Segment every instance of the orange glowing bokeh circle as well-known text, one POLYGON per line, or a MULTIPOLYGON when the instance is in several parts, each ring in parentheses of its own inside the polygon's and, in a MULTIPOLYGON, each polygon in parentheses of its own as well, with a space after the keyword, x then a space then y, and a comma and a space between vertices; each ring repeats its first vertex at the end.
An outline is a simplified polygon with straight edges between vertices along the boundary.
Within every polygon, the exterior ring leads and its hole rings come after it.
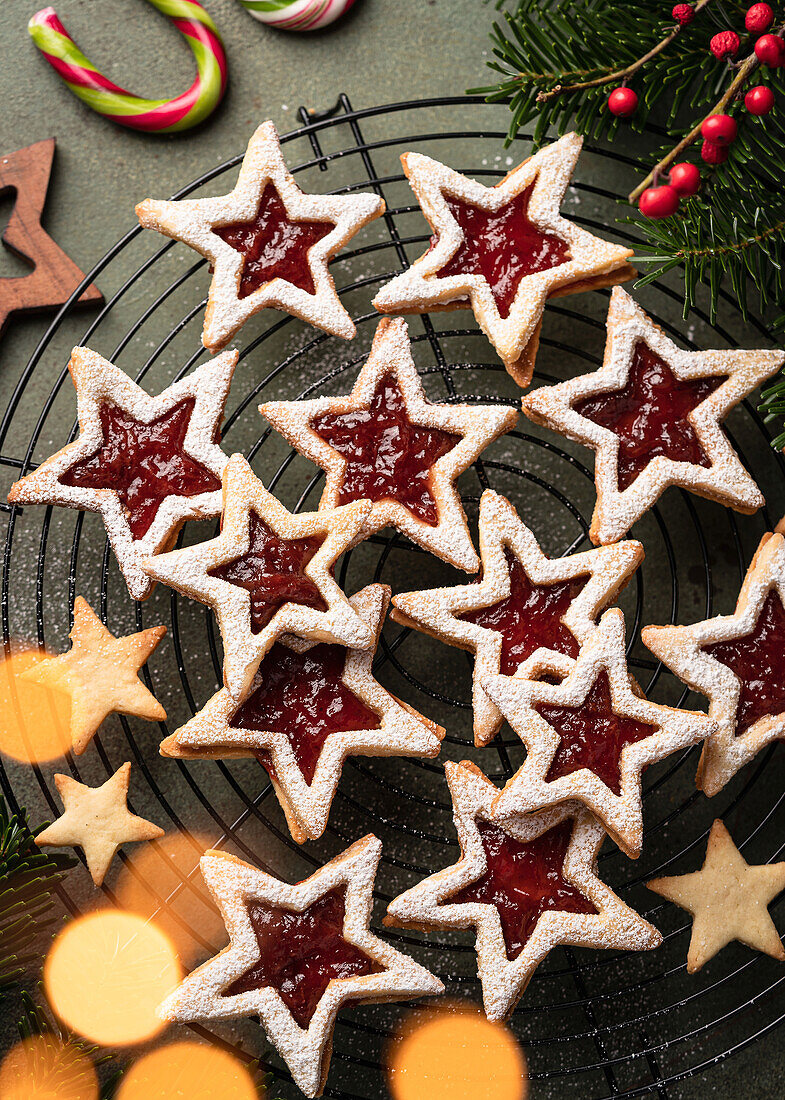
POLYGON ((51 655, 32 649, 23 649, 0 658, 0 752, 24 763, 42 763, 62 757, 71 748, 71 696, 67 692, 44 687, 24 679, 22 674, 51 655))
POLYGON ((398 1036, 388 1049, 388 1077, 393 1100, 525 1100, 528 1095, 528 1076, 523 1052, 512 1034, 503 1024, 490 1022, 471 1005, 454 1003, 440 1008, 417 1012, 405 1023, 398 1036))
POLYGON ((0 1065, 0 1097, 4 1100, 98 1100, 99 1088, 97 1076, 91 1060, 72 1045, 65 1045, 53 1035, 43 1034, 25 1040, 13 1048, 5 1057, 0 1065))
POLYGON ((251 1076, 239 1060, 226 1051, 197 1043, 184 1041, 165 1046, 143 1057, 127 1070, 123 1076, 116 1100, 171 1100, 175 1097, 183 1097, 191 1100, 260 1100, 262 1094, 257 1089, 251 1076))
POLYGON ((53 943, 44 965, 44 984, 49 1002, 58 1015, 72 1030, 99 1044, 111 1046, 129 1045, 150 1039, 166 1026, 156 1013, 156 1008, 182 978, 182 972, 175 949, 169 938, 155 925, 134 914, 105 909, 79 918, 66 926, 53 943))

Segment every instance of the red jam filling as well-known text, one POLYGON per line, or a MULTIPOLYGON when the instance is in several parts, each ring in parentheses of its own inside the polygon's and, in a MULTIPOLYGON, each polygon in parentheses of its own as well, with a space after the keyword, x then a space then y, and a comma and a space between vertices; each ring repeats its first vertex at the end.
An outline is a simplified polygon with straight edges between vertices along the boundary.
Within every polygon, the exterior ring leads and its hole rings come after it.
POLYGON ((531 582, 518 559, 508 550, 506 556, 510 579, 510 593, 508 597, 488 607, 464 613, 458 618, 502 634, 502 649, 500 667, 501 674, 510 675, 539 647, 544 647, 573 657, 577 656, 579 647, 573 635, 561 620, 586 583, 587 577, 549 585, 536 585, 531 582))
MULTIPOLYGON (((465 235, 457 252, 437 273, 440 278, 457 275, 476 274, 483 276, 488 282, 501 318, 508 316, 521 281, 525 276, 551 269, 569 261, 570 255, 567 243, 556 234, 543 231, 528 219, 528 209, 534 182, 494 213, 445 194, 446 203, 465 235)), ((431 237, 431 249, 436 245, 438 236, 431 237)))
MULTIPOLYGON (((250 730, 283 732, 288 739, 301 772, 307 784, 312 782, 324 743, 331 734, 353 730, 379 729, 380 717, 341 681, 348 650, 343 646, 320 643, 301 655, 276 642, 260 667, 261 684, 238 709, 230 721, 231 727, 250 730)), ((268 753, 260 754, 263 763, 267 763, 268 753)))
POLYGON ((309 248, 334 230, 335 222, 290 220, 279 194, 270 184, 264 188, 257 214, 253 221, 232 224, 214 228, 213 232, 244 256, 239 297, 245 298, 264 284, 278 277, 312 294, 316 291, 308 258, 309 248))
POLYGON ((322 415, 312 421, 313 430, 347 460, 340 492, 340 504, 364 498, 374 501, 393 499, 404 505, 417 517, 432 527, 438 524, 437 506, 431 490, 431 470, 436 461, 455 447, 462 437, 441 430, 420 427, 410 422, 402 392, 394 376, 386 373, 379 382, 368 407, 347 413, 322 415))
POLYGON ((584 701, 577 707, 540 704, 534 708, 557 732, 561 740, 546 777, 546 783, 586 768, 595 773, 616 796, 621 794, 620 758, 625 745, 635 743, 653 734, 658 727, 616 714, 613 710, 609 681, 606 671, 601 671, 584 701))
POLYGON ((521 842, 494 825, 478 820, 477 824, 486 857, 487 870, 479 880, 445 900, 452 904, 478 902, 496 905, 500 918, 508 957, 511 961, 518 957, 533 933, 541 915, 549 911, 596 914, 597 910, 593 903, 563 878, 563 865, 571 835, 572 823, 568 819, 531 841, 521 842))
POLYGON ((737 639, 713 643, 702 648, 712 657, 729 668, 740 681, 740 691, 736 717, 735 735, 741 735, 763 717, 779 715, 785 712, 785 610, 776 591, 772 589, 767 596, 758 619, 752 632, 737 639))
POLYGON ((208 574, 250 591, 251 597, 251 627, 254 634, 260 632, 271 620, 279 607, 286 603, 297 603, 322 611, 327 611, 327 605, 313 580, 304 573, 305 568, 322 545, 323 538, 282 539, 259 517, 251 511, 249 527, 249 550, 242 556, 209 570, 208 574))
POLYGON ((223 991, 223 996, 232 996, 270 986, 276 989, 299 1026, 307 1028, 330 981, 383 972, 384 968, 343 937, 345 906, 345 887, 330 891, 300 914, 253 900, 248 905, 248 914, 257 939, 259 954, 258 962, 223 991))
POLYGON ((169 495, 191 497, 221 489, 221 481, 216 475, 185 453, 184 444, 195 403, 194 398, 187 398, 150 423, 139 421, 114 404, 102 403, 99 410, 103 441, 98 450, 69 468, 59 479, 65 486, 115 490, 125 509, 132 537, 141 540, 153 523, 160 506, 169 495))
POLYGON ((662 456, 707 467, 711 465, 687 416, 725 381, 726 376, 683 381, 677 379, 665 361, 640 340, 635 347, 628 381, 622 389, 586 398, 574 404, 574 409, 582 416, 611 431, 619 437, 618 468, 618 485, 623 492, 656 456, 662 456))

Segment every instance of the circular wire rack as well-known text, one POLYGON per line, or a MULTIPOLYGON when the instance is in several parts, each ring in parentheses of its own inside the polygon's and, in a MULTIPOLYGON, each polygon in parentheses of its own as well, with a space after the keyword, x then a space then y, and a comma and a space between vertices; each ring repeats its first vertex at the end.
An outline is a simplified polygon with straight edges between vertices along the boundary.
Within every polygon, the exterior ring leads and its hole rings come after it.
MULTIPOLYGON (((679 1097, 687 1081, 773 1032, 784 1019, 779 964, 738 944, 728 947, 697 976, 686 976, 689 919, 644 889, 649 877, 698 868, 712 819, 721 815, 751 863, 782 859, 785 788, 779 758, 770 747, 711 802, 694 790, 697 750, 684 751, 646 772, 644 855, 634 864, 607 842, 600 859, 601 876, 665 933, 662 948, 639 956, 560 947, 540 967, 509 1023, 527 1054, 538 1097, 679 1097)), ((253 760, 181 762, 156 756, 156 727, 118 717, 107 723, 85 757, 65 759, 75 778, 99 783, 125 759, 134 761, 133 808, 166 827, 167 840, 146 846, 158 854, 157 874, 133 852, 121 853, 121 876, 103 887, 107 904, 145 894, 149 913, 166 922, 187 960, 205 959, 225 942, 197 870, 205 846, 223 847, 293 882, 369 831, 383 839, 384 851, 376 886, 375 926, 389 900, 402 889, 458 858, 441 761, 350 758, 323 839, 300 848, 291 840, 265 771, 253 760)), ((499 110, 467 97, 400 103, 356 111, 343 95, 322 115, 300 109, 301 126, 282 138, 291 169, 305 190, 374 191, 385 198, 388 211, 331 264, 337 285, 358 326, 358 340, 348 345, 271 311, 245 325, 223 436, 226 451, 243 451, 267 485, 294 509, 316 508, 322 475, 271 432, 255 409, 260 400, 346 392, 365 357, 378 318, 368 305, 376 289, 423 251, 429 235, 400 170, 399 153, 417 147, 490 184, 502 176, 530 140, 524 133, 507 154, 499 110)), ((134 227, 105 255, 47 329, 9 398, 0 427, 0 468, 13 480, 76 432, 64 341, 81 288, 96 280, 113 291, 79 339, 121 365, 153 393, 189 371, 205 354, 198 345, 208 266, 185 248, 134 227)), ((47 509, 10 509, 7 513, 2 598, 4 644, 23 634, 62 650, 76 593, 85 593, 116 634, 166 621, 171 636, 143 673, 169 713, 161 737, 189 718, 220 683, 220 643, 209 611, 159 587, 145 605, 130 602, 96 516, 47 509)), ((648 694, 675 705, 700 706, 639 644, 639 628, 649 622, 688 622, 730 610, 756 541, 785 507, 745 518, 672 489, 632 533, 643 541, 647 559, 620 599, 627 617, 630 666, 648 694)), ((594 492, 585 452, 525 422, 484 454, 459 483, 473 523, 481 491, 489 485, 508 495, 552 555, 586 549, 594 492)), ((441 759, 471 757, 499 784, 509 778, 524 752, 507 726, 488 749, 472 748, 469 661, 464 654, 389 623, 377 655, 376 674, 391 690, 447 728, 441 759)), ((411 318, 414 355, 433 400, 517 403, 520 395, 466 313, 411 318)), ((352 1100, 385 1097, 385 1045, 408 1008, 381 1004, 345 1010, 338 1019, 327 1096, 352 1100)), ((601 360, 607 293, 561 300, 548 307, 535 385, 596 368, 601 360)), ((344 557, 338 578, 350 590, 381 580, 398 592, 462 579, 393 532, 382 532, 344 557)), ((581 226, 636 245, 635 227, 617 222, 616 201, 637 164, 617 152, 588 147, 564 208, 581 226)), ((700 310, 682 322, 679 294, 660 283, 640 298, 664 330, 690 347, 768 342, 762 325, 743 325, 732 298, 722 296, 719 326, 700 310)), ((471 932, 404 933, 382 933, 442 977, 450 995, 480 999, 471 932)), ((753 404, 746 402, 728 420, 730 438, 768 496, 782 497, 785 469, 753 404)), ((300 1096, 254 1023, 195 1026, 198 1035, 261 1063, 271 1075, 270 1095, 300 1096)), ((35 788, 20 767, 4 762, 0 781, 13 810, 33 788, 45 814, 59 813, 50 766, 33 766, 35 788)), ((96 905, 80 868, 58 888, 65 909, 74 916, 96 905)), ((183 188, 175 198, 230 186, 240 154, 183 188)), ((190 524, 185 539, 210 537, 204 526, 190 524)))

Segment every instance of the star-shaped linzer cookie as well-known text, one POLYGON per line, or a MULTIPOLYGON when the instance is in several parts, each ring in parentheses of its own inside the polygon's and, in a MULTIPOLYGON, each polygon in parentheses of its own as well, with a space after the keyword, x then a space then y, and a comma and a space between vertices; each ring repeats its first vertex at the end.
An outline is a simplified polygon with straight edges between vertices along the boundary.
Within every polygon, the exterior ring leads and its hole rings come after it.
POLYGON ((763 537, 744 580, 734 613, 711 618, 689 626, 648 626, 640 633, 645 645, 681 679, 710 699, 709 716, 716 722, 716 730, 704 745, 697 776, 698 786, 710 797, 719 792, 761 749, 776 740, 785 739, 785 539, 779 530, 763 537))
POLYGON ((200 859, 201 872, 225 923, 231 942, 221 953, 192 972, 158 1009, 162 1018, 177 1023, 256 1016, 287 1065, 297 1086, 310 1098, 321 1094, 329 1067, 334 1022, 340 1008, 347 1003, 389 1001, 442 993, 443 982, 369 931, 373 886, 382 846, 377 838, 368 834, 301 882, 291 886, 225 853, 210 850, 200 859))
POLYGON ((394 595, 392 617, 400 623, 422 631, 446 643, 475 653, 472 696, 475 745, 488 745, 501 727, 503 716, 484 689, 481 681, 486 675, 512 674, 541 647, 576 658, 580 646, 595 628, 598 615, 614 600, 643 559, 643 548, 639 542, 629 541, 551 560, 541 550, 536 539, 506 498, 489 489, 481 497, 479 517, 479 540, 482 571, 480 579, 470 584, 394 595))
POLYGON ((641 774, 646 767, 706 738, 716 729, 716 723, 702 714, 654 704, 633 689, 626 662, 624 616, 619 608, 607 610, 575 660, 542 650, 514 676, 484 676, 481 684, 528 749, 525 762, 505 786, 496 802, 495 813, 502 818, 558 804, 572 798, 583 803, 598 817, 617 844, 633 859, 639 855, 642 842, 642 807, 641 774), (561 682, 539 681, 537 677, 557 677, 561 682))
POLYGON ((127 761, 105 783, 96 788, 89 787, 64 774, 55 774, 54 779, 64 807, 62 816, 37 835, 34 840, 38 846, 77 846, 82 848, 94 884, 100 887, 117 849, 125 843, 155 839, 164 835, 164 829, 128 811, 127 801, 131 764, 127 761))
POLYGON ((458 568, 473 573, 479 566, 455 481, 491 442, 514 426, 518 412, 506 405, 491 406, 433 403, 427 399, 412 358, 407 326, 401 318, 384 319, 378 324, 370 354, 348 396, 263 404, 259 412, 302 454, 322 467, 328 475, 319 508, 331 508, 365 497, 373 502, 364 525, 365 536, 390 525, 430 552, 458 568))
POLYGON ((132 598, 140 601, 150 594, 154 583, 141 567, 142 560, 170 547, 186 520, 210 518, 221 510, 221 475, 228 459, 218 444, 225 404, 238 355, 234 350, 223 353, 154 397, 147 394, 126 373, 90 349, 77 346, 68 365, 76 391, 80 435, 10 488, 9 503, 60 505, 99 513, 132 598))
POLYGON ((300 652, 289 647, 284 637, 267 653, 246 696, 238 703, 225 688, 215 694, 195 717, 160 744, 163 756, 186 758, 217 758, 255 755, 266 766, 293 836, 300 843, 323 835, 345 758, 351 755, 436 757, 445 731, 386 691, 373 676, 372 665, 390 595, 388 587, 373 583, 350 598, 350 604, 372 631, 375 644, 364 651, 331 644, 317 645, 300 652))
POLYGON ((372 303, 382 313, 421 313, 441 309, 471 308, 482 329, 502 359, 513 378, 522 388, 530 384, 537 350, 544 306, 549 298, 618 283, 635 276, 628 262, 633 251, 597 238, 560 214, 560 207, 582 147, 582 137, 572 132, 527 159, 493 187, 487 187, 424 155, 406 152, 401 158, 405 173, 433 232, 429 249, 410 268, 382 287, 372 303))
POLYGON ((250 317, 267 307, 282 310, 332 334, 351 340, 356 330, 336 291, 327 263, 366 223, 384 214, 384 200, 373 194, 313 195, 302 192, 286 167, 275 126, 269 121, 259 126, 249 143, 235 188, 228 195, 176 201, 146 199, 135 208, 141 224, 191 246, 210 261, 212 274, 202 338, 204 346, 214 352, 221 349, 250 317))
POLYGON ((784 962, 785 952, 780 936, 768 911, 768 906, 785 888, 785 862, 751 866, 743 858, 722 821, 717 818, 710 831, 704 863, 700 871, 683 875, 658 878, 647 883, 648 888, 692 914, 693 924, 687 959, 687 972, 694 973, 728 944, 735 940, 784 962))
POLYGON ((223 507, 220 533, 217 538, 145 560, 145 568, 151 577, 212 608, 217 616, 224 650, 224 683, 235 700, 246 693, 262 659, 279 636, 290 633, 302 639, 366 648, 374 643, 373 631, 351 605, 333 577, 334 563, 359 537, 371 503, 362 499, 342 507, 293 515, 258 481, 244 457, 235 453, 228 462, 223 476, 223 507))
POLYGON ((761 492, 741 462, 720 424, 730 411, 785 363, 785 352, 774 350, 745 351, 737 349, 688 352, 678 348, 621 287, 613 289, 607 320, 607 340, 602 368, 592 374, 576 376, 556 385, 539 389, 523 397, 523 410, 529 418, 595 450, 596 503, 589 536, 596 545, 619 540, 670 486, 677 486, 741 512, 753 513, 765 502, 761 492))
POLYGON ((166 711, 140 680, 138 673, 157 647, 166 632, 166 626, 152 627, 130 635, 117 637, 110 632, 83 598, 77 595, 74 604, 74 622, 70 634, 71 648, 65 653, 37 663, 21 675, 23 679, 33 681, 42 686, 67 692, 71 698, 70 733, 73 751, 78 755, 83 753, 108 715, 118 713, 140 717, 150 721, 165 721, 166 711))
POLYGON ((627 905, 597 875, 596 859, 606 833, 588 811, 573 803, 499 822, 491 809, 499 791, 476 766, 466 761, 444 765, 462 854, 458 862, 425 879, 390 902, 384 924, 427 930, 438 928, 475 928, 478 967, 486 1015, 491 1021, 509 1017, 538 966, 552 949, 562 944, 613 950, 648 950, 661 944, 661 934, 627 905))

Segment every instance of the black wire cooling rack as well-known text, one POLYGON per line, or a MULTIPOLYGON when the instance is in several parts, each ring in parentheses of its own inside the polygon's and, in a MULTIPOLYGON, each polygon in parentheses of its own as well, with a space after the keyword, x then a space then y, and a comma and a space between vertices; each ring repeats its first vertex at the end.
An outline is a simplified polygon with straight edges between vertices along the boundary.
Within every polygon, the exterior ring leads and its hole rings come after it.
MULTIPOLYGON (((716 1083, 715 1066, 757 1041, 771 1054, 774 1030, 783 1022, 781 965, 738 945, 729 947, 697 976, 685 975, 689 923, 682 912, 657 900, 642 884, 653 875, 697 868, 712 819, 722 815, 747 859, 757 863, 782 858, 785 788, 781 757, 770 747, 711 802, 695 791, 696 749, 678 755, 646 773, 644 854, 633 864, 608 843, 601 857, 602 877, 664 930, 664 947, 638 956, 560 948, 540 967, 509 1025, 527 1050, 535 1097, 682 1097, 716 1083)), ((226 451, 243 451, 267 485, 292 508, 316 507, 322 475, 266 428, 255 407, 261 400, 346 392, 364 359, 377 319, 368 305, 376 288, 422 252, 429 233, 401 173, 398 155, 409 147, 422 148, 476 178, 494 182, 528 150, 526 135, 505 151, 500 113, 476 99, 448 98, 354 110, 346 96, 321 116, 300 109, 300 127, 283 137, 288 162, 306 190, 373 190, 386 198, 388 213, 333 262, 332 269, 359 336, 349 345, 272 312, 245 325, 224 434, 226 451)), ((123 854, 123 873, 144 886, 193 962, 222 946, 199 875, 195 860, 208 841, 294 881, 369 830, 385 843, 377 888, 376 925, 387 901, 402 889, 457 858, 441 761, 350 759, 323 839, 300 849, 290 838, 266 775, 256 761, 178 762, 158 758, 156 727, 119 718, 107 724, 86 755, 65 763, 75 777, 97 784, 128 758, 134 762, 133 807, 180 836, 193 855, 187 870, 160 844, 161 884, 123 854)), ((108 300, 79 339, 121 365, 153 392, 186 373, 205 354, 198 345, 208 270, 189 250, 134 227, 106 254, 50 325, 11 392, 0 425, 0 467, 9 483, 76 433, 73 397, 65 366, 72 307, 85 285, 98 279, 108 300)), ((4 644, 21 635, 63 649, 75 593, 84 593, 116 633, 164 621, 171 632, 144 675, 169 712, 161 737, 187 719, 210 696, 220 678, 220 647, 210 613, 160 587, 145 604, 131 604, 96 517, 50 509, 1 506, 7 516, 1 589, 4 644)), ((646 561, 622 598, 628 624, 631 667, 647 691, 665 702, 699 706, 638 644, 639 628, 649 622, 690 621, 730 609, 756 542, 785 509, 785 467, 752 403, 747 402, 728 421, 733 442, 767 494, 770 510, 745 518, 672 489, 632 533, 645 543, 646 561)), ((523 421, 465 474, 460 485, 473 521, 481 489, 491 485, 511 498, 551 555, 586 547, 594 492, 585 452, 523 421)), ((465 655, 390 623, 378 656, 377 674, 391 690, 448 728, 442 758, 471 757, 500 784, 512 773, 523 752, 509 728, 485 751, 471 746, 470 674, 465 655)), ((430 395, 438 400, 517 403, 519 395, 467 313, 410 319, 415 355, 430 395)), ((384 1046, 406 1008, 387 1004, 345 1011, 338 1022, 327 1096, 349 1100, 385 1097, 384 1046)), ((564 299, 548 307, 535 386, 600 364, 607 294, 564 299)), ((564 207, 580 225, 636 245, 634 227, 614 222, 636 162, 607 149, 587 148, 564 207)), ((448 582, 455 574, 395 534, 376 536, 344 558, 339 579, 350 591, 376 579, 398 591, 448 582)), ((689 346, 768 345, 762 325, 743 325, 733 300, 725 295, 714 329, 700 310, 683 322, 679 295, 667 285, 637 295, 666 331, 689 346)), ((383 932, 446 980, 450 995, 479 999, 471 933, 437 932, 427 936, 383 932)), ((203 1038, 229 1047, 248 1060, 269 1055, 270 1095, 300 1096, 253 1022, 194 1028, 203 1038)), ((0 782, 12 807, 40 804, 41 816, 59 813, 49 764, 29 770, 4 762, 0 782)), ((73 916, 97 904, 80 868, 60 888, 61 901, 73 916)), ((240 154, 186 186, 176 197, 230 187, 240 154)), ((775 1095, 754 1074, 743 1079, 746 1096, 775 1095)), ((191 524, 185 538, 210 537, 213 528, 191 524)), ((102 902, 118 900, 112 878, 102 902)))

